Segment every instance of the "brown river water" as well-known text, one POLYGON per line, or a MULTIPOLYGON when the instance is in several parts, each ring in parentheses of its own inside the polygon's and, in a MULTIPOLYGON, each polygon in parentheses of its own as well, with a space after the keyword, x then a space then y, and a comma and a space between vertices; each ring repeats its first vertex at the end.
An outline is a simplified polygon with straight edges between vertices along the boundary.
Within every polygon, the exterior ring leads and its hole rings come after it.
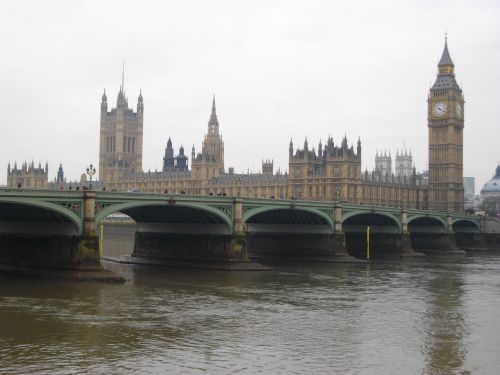
MULTIPOLYGON (((274 264, 275 270, 264 272, 238 272, 179 269, 106 263, 106 267, 124 275, 129 280, 122 285, 5 277, 0 277, 0 373, 22 373, 65 374, 74 373, 119 374, 126 373, 227 374, 500 374, 500 253, 477 253, 444 257, 437 256, 360 264, 274 264)), ((107 247, 107 255, 120 255, 120 249, 127 249, 126 238, 117 237, 107 247)))

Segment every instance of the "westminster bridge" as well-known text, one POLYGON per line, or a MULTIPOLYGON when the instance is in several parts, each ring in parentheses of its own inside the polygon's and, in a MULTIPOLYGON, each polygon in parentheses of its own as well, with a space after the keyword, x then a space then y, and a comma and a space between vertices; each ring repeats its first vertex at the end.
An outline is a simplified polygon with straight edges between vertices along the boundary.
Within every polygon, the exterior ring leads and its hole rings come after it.
POLYGON ((419 254, 428 250, 452 251, 471 243, 485 231, 481 218, 460 214, 332 202, 214 196, 198 196, 145 193, 129 193, 82 190, 62 191, 15 189, 0 189, 0 262, 52 267, 89 268, 100 267, 98 228, 110 214, 123 213, 133 219, 137 227, 133 255, 137 257, 171 259, 192 261, 209 260, 248 261, 249 257, 318 258, 341 261, 363 256, 367 242, 367 227, 370 227, 370 243, 372 256, 394 254, 401 256, 419 254))

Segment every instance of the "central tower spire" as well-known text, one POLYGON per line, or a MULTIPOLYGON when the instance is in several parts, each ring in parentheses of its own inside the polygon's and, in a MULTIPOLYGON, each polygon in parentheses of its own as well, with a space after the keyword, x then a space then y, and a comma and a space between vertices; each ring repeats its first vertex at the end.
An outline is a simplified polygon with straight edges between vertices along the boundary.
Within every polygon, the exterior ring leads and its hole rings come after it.
POLYGON ((224 144, 222 140, 222 137, 219 132, 219 124, 216 111, 215 96, 214 94, 212 102, 212 108, 208 124, 208 132, 205 136, 202 148, 203 161, 204 160, 214 164, 212 165, 217 168, 218 172, 216 173, 224 173, 224 144))
POLYGON ((208 125, 208 134, 211 135, 218 135, 219 133, 219 124, 216 112, 215 95, 213 95, 213 100, 211 113, 208 125))
POLYGON ((124 91, 124 61, 122 61, 122 80, 120 92, 121 91, 125 92, 124 91))
POLYGON ((447 34, 445 37, 445 43, 442 55, 440 60, 438 64, 438 74, 443 75, 448 74, 453 75, 454 73, 454 64, 452 60, 448 49, 447 40, 447 34))

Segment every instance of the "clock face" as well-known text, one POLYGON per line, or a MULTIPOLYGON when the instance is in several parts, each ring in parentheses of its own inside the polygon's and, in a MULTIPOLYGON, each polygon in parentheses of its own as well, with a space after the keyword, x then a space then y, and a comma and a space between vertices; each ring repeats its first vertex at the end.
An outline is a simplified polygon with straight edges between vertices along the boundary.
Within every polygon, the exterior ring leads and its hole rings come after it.
POLYGON ((459 103, 457 103, 455 107, 455 112, 457 117, 462 118, 463 114, 463 108, 461 104, 459 103))
POLYGON ((448 109, 446 103, 442 101, 439 101, 435 103, 432 108, 432 114, 437 117, 441 117, 445 115, 448 109))

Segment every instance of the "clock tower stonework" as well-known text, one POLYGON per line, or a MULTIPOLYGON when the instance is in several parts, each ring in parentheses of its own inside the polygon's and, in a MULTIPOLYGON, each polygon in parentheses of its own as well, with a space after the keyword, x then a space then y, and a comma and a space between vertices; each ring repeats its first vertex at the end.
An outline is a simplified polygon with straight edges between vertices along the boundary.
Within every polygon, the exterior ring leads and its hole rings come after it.
POLYGON ((462 90, 456 82, 453 63, 448 50, 446 38, 444 50, 438 66, 438 72, 436 80, 429 93, 428 100, 429 159, 429 209, 452 212, 463 212, 464 208, 463 175, 463 139, 464 117, 464 100, 462 90))

